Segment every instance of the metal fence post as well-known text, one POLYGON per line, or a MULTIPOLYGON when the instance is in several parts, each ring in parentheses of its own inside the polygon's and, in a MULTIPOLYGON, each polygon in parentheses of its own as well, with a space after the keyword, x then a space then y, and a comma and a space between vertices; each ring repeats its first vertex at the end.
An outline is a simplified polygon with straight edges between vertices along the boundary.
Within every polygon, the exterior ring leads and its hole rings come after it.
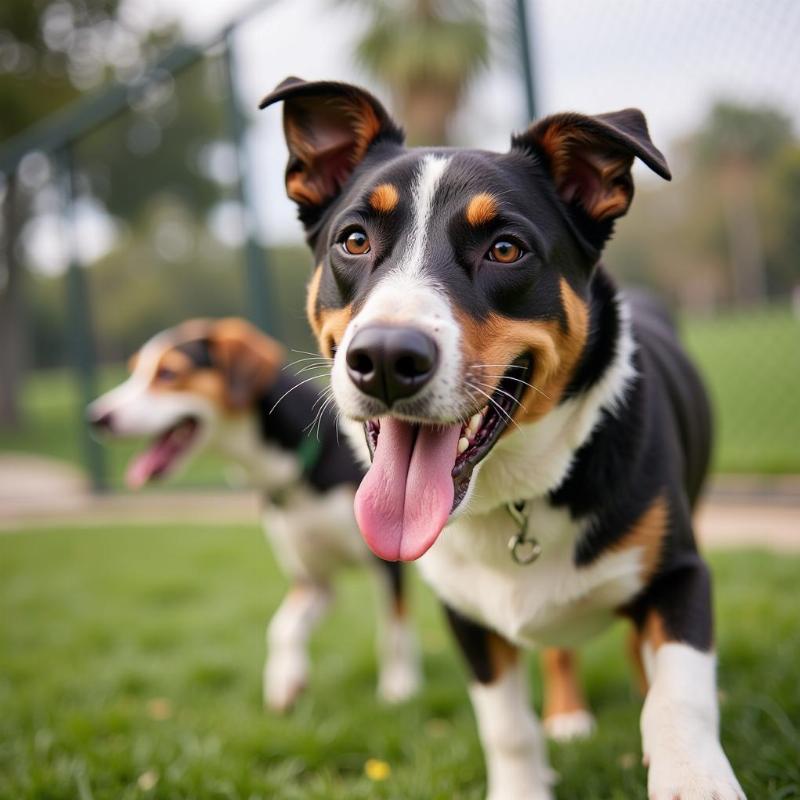
POLYGON ((67 144, 55 154, 58 166, 58 177, 62 200, 61 215, 65 233, 65 250, 70 255, 66 279, 67 333, 70 358, 78 378, 80 406, 76 415, 83 447, 85 464, 90 476, 93 490, 99 493, 107 488, 104 454, 101 447, 91 436, 85 420, 85 407, 96 395, 95 359, 90 304, 85 275, 78 247, 75 214, 76 187, 74 161, 71 146, 67 144))
POLYGON ((255 211, 249 184, 250 174, 245 142, 246 120, 239 103, 237 91, 237 69, 234 38, 235 26, 230 26, 224 33, 224 54, 228 93, 228 113, 231 136, 236 150, 238 173, 237 190, 242 213, 245 236, 245 305, 247 316, 263 330, 280 338, 280 323, 276 313, 275 295, 270 276, 270 266, 267 251, 255 240, 255 211))
POLYGON ((532 54, 532 46, 530 34, 530 23, 528 10, 529 0, 516 0, 516 8, 520 62, 520 67, 524 77, 526 102, 529 122, 536 118, 537 110, 534 70, 532 54))

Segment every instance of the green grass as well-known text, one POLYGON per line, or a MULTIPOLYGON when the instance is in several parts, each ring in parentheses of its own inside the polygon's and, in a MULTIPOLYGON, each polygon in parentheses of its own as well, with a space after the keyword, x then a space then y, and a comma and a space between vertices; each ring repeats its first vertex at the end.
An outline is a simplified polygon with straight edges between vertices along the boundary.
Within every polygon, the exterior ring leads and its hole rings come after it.
MULTIPOLYGON (((722 314, 710 319, 685 319, 683 329, 687 344, 703 371, 715 403, 717 422, 717 442, 714 469, 726 473, 800 473, 800 323, 786 309, 776 308, 769 310, 722 314)), ((25 388, 24 401, 26 424, 16 432, 0 432, 0 450, 16 450, 54 456, 77 464, 82 464, 81 436, 82 414, 75 385, 66 369, 31 374, 25 388)), ((204 454, 193 461, 186 473, 175 480, 178 485, 206 485, 223 483, 225 465, 211 454, 204 454)), ((105 449, 111 485, 121 486, 125 465, 138 446, 134 443, 116 443, 105 449)), ((100 369, 100 390, 109 388, 123 378, 124 372, 119 366, 100 369)))
POLYGON ((687 345, 701 367, 714 402, 717 421, 717 446, 715 463, 716 471, 762 473, 800 473, 800 320, 793 318, 788 310, 774 309, 723 314, 710 319, 687 320, 683 330, 687 345))
MULTIPOLYGON (((276 718, 261 712, 260 687, 264 624, 285 587, 256 527, 121 526, 103 530, 54 529, 0 537, 0 798, 125 800, 129 798, 206 798, 352 800, 379 798, 474 800, 483 797, 483 767, 460 664, 430 594, 414 582, 413 605, 423 644, 426 685, 419 698, 398 708, 386 708, 374 701, 373 618, 374 597, 367 576, 356 572, 343 577, 336 607, 313 641, 315 664, 310 690, 290 717, 276 718), (363 773, 367 758, 385 759, 393 770, 387 781, 373 784, 363 773), (158 778, 154 788, 145 791, 136 782, 147 773, 158 778), (153 699, 159 699, 162 712, 153 715, 153 699)), ((800 655, 800 614, 796 600, 800 558, 752 553, 715 555, 721 667, 723 740, 749 797, 758 800, 800 799, 800 691, 796 672, 800 655)), ((560 774, 559 800, 627 800, 645 797, 638 733, 639 706, 622 652, 623 631, 616 629, 590 646, 583 664, 588 691, 599 718, 599 733, 588 742, 551 748, 552 761, 560 774)))

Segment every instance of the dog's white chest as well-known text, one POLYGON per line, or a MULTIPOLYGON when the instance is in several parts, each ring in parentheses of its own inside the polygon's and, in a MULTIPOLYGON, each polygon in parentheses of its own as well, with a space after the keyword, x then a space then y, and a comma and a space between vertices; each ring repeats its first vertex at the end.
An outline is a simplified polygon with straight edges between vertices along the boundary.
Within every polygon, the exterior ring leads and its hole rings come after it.
POLYGON ((613 618, 613 611, 641 589, 641 551, 634 549, 606 554, 586 568, 574 564, 574 546, 582 525, 573 521, 567 512, 553 509, 542 499, 531 503, 528 531, 542 544, 542 554, 532 565, 518 565, 511 558, 507 543, 517 527, 504 509, 457 519, 446 529, 432 548, 419 562, 423 576, 449 606, 497 631, 519 645, 575 645, 605 627, 613 618))

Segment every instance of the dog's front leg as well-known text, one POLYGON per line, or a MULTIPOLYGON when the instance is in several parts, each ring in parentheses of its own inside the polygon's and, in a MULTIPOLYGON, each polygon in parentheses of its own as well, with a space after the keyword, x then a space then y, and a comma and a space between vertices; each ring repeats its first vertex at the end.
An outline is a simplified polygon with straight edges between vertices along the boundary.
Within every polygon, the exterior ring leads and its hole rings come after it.
POLYGON ((642 642, 642 655, 649 686, 641 718, 644 760, 649 767, 648 792, 650 800, 745 800, 745 796, 722 749, 719 738, 719 717, 715 676, 716 660, 712 647, 711 596, 708 570, 699 558, 692 563, 662 578, 651 587, 635 617, 642 642))
POLYGON ((308 640, 312 631, 330 604, 332 597, 331 590, 326 586, 306 582, 296 584, 288 593, 267 627, 267 657, 263 674, 264 704, 273 711, 283 712, 289 709, 306 685, 309 671, 308 640))
POLYGON ((552 774, 547 764, 544 736, 529 703, 526 670, 517 648, 495 633, 463 617, 452 609, 446 608, 448 620, 472 672, 470 693, 486 762, 488 786, 488 800, 552 800, 551 788, 552 774))

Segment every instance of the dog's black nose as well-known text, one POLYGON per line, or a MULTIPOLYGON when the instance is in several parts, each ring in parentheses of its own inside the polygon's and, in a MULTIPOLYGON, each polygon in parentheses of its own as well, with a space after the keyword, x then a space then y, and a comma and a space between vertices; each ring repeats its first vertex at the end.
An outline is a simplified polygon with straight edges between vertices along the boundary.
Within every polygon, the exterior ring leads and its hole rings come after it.
POLYGON ((361 391, 385 402, 389 407, 397 400, 412 396, 424 386, 434 375, 438 360, 438 352, 435 342, 428 336, 415 328, 373 325, 363 328, 354 335, 346 354, 347 369, 352 381, 361 391))
POLYGON ((113 417, 111 412, 97 412, 89 411, 87 414, 87 421, 92 428, 93 429, 99 432, 111 432, 113 428, 113 417))

